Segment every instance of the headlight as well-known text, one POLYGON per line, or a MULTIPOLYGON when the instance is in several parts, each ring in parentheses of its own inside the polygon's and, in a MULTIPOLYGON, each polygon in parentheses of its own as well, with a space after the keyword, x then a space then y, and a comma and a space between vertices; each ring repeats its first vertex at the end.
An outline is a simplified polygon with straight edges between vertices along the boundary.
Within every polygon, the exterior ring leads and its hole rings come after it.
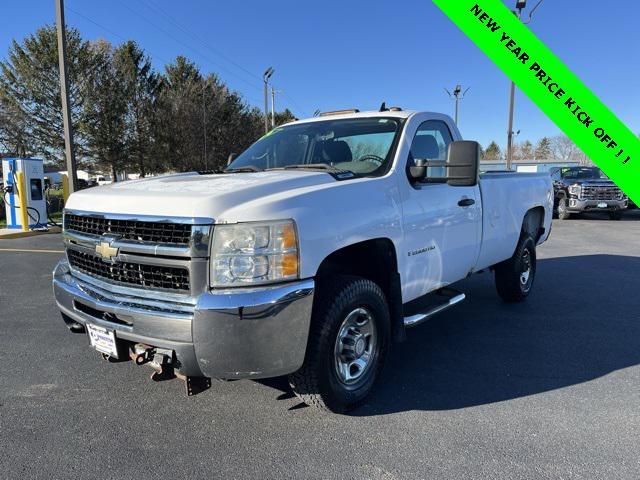
POLYGON ((212 244, 210 270, 212 287, 223 287, 262 284, 294 279, 298 278, 299 262, 296 230, 293 220, 223 225, 215 225, 212 244))
POLYGON ((579 196, 581 192, 581 186, 579 185, 571 185, 569 188, 569 192, 570 194, 579 196))

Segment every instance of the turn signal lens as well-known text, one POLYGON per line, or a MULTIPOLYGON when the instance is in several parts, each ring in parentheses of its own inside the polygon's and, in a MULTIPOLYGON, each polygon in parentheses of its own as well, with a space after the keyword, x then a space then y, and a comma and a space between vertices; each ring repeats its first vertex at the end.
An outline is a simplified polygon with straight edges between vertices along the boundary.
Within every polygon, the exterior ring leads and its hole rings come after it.
POLYGON ((282 275, 285 277, 298 276, 298 257, 297 253, 290 253, 282 255, 282 275))
POLYGON ((294 227, 292 223, 283 225, 282 231, 282 246, 283 250, 288 250, 297 248, 296 241, 296 235, 294 227))

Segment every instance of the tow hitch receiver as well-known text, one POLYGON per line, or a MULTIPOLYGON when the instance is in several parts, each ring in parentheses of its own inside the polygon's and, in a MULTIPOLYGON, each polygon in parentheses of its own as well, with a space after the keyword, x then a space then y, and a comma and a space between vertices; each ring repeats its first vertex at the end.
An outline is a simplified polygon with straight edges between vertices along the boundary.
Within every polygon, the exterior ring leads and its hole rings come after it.
POLYGON ((158 348, 142 344, 135 344, 130 350, 130 358, 138 365, 143 365, 147 364, 155 370, 151 375, 152 380, 158 382, 177 378, 185 382, 186 390, 188 396, 192 396, 202 392, 211 387, 211 379, 207 377, 196 377, 183 375, 175 371, 176 362, 173 350, 158 348))

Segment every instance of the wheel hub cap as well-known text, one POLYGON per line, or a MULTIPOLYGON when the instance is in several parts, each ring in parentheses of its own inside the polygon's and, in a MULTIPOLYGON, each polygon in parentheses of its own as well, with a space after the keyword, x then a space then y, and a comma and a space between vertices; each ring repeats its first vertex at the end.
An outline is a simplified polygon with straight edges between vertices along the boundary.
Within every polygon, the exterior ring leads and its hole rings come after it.
POLYGON ((520 275, 520 280, 522 287, 526 286, 529 280, 531 273, 531 258, 529 250, 525 250, 523 254, 523 270, 520 275))
POLYGON ((369 369, 375 358, 377 350, 377 340, 374 317, 367 309, 360 307, 350 312, 346 317, 339 329, 334 351, 335 361, 335 369, 339 380, 346 384, 352 384, 358 381, 369 369))

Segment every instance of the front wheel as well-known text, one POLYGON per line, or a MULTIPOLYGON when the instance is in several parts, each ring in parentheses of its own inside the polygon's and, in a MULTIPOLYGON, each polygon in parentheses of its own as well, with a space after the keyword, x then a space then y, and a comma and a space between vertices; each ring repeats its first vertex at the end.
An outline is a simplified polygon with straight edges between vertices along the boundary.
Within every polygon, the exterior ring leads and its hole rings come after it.
POLYGON ((536 271, 536 259, 535 242, 531 236, 523 234, 512 257, 496 266, 495 271, 495 278, 496 288, 499 295, 505 302, 511 303, 524 301, 530 292, 534 282, 536 271))
POLYGON ((305 361, 301 369, 289 376, 290 385, 298 397, 306 404, 335 412, 344 412, 361 404, 370 393, 384 363, 390 336, 390 322, 388 306, 383 292, 373 281, 357 277, 340 277, 333 287, 319 286, 315 302, 305 361))
POLYGON ((558 219, 562 220, 566 220, 570 218, 571 214, 568 210, 568 203, 566 198, 564 197, 563 197, 558 200, 557 213, 557 215, 558 219))

